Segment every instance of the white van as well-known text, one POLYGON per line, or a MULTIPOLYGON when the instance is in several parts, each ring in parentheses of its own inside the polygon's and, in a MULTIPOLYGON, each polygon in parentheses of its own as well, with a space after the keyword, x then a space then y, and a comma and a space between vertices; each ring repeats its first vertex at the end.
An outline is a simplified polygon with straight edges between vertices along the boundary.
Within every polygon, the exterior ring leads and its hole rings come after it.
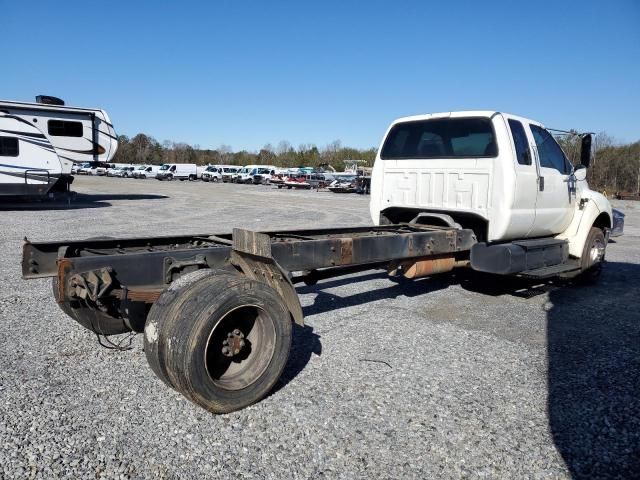
POLYGON ((196 164, 163 164, 157 173, 155 178, 159 180, 171 180, 175 179, 192 181, 197 179, 197 168, 196 164))
POLYGON ((231 181, 232 176, 236 174, 240 168, 240 167, 229 165, 210 165, 205 171, 202 175, 202 180, 206 182, 218 182, 223 181, 227 182, 231 181))
POLYGON ((260 165, 247 165, 240 169, 237 173, 236 180, 235 178, 236 183, 252 183, 253 179, 254 170, 263 167, 260 165))
POLYGON ((221 166, 219 165, 209 165, 202 173, 200 177, 203 181, 208 182, 218 182, 221 178, 221 172, 220 174, 221 166))
POLYGON ((275 176, 277 167, 268 165, 264 165, 254 169, 250 173, 252 177, 252 184, 264 184, 268 183, 272 176, 275 176))
POLYGON ((143 179, 150 178, 155 178, 160 169, 160 166, 154 165, 144 165, 135 169, 132 173, 133 178, 143 179))

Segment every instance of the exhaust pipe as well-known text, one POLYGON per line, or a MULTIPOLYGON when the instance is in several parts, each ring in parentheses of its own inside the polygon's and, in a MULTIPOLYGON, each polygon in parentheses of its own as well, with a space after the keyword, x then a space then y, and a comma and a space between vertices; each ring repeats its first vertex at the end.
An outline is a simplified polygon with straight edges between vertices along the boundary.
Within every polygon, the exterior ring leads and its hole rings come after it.
POLYGON ((415 259, 403 262, 401 264, 403 276, 408 279, 412 279, 430 276, 435 274, 448 272, 457 267, 467 266, 470 262, 467 260, 456 260, 454 256, 437 256, 433 257, 428 257, 420 259, 415 259))

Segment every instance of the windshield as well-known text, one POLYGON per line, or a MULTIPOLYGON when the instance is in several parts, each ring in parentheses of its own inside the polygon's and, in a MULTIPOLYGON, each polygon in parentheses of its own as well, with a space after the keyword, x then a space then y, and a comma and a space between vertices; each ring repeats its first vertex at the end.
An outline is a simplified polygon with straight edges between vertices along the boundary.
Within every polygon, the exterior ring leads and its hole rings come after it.
POLYGON ((475 117, 471 118, 443 118, 399 123, 393 126, 388 135, 382 148, 381 159, 406 159, 455 158, 478 157, 493 157, 497 155, 497 148, 494 131, 490 119, 486 117, 475 117))
POLYGON ((210 166, 208 167, 207 167, 205 171, 209 172, 213 172, 217 171, 217 167, 210 166))
POLYGON ((160 170, 168 170, 170 167, 170 165, 166 164, 164 166, 163 164, 160 168, 160 170))
POLYGON ((141 166, 136 169, 138 170, 144 170, 148 167, 145 166, 141 166))

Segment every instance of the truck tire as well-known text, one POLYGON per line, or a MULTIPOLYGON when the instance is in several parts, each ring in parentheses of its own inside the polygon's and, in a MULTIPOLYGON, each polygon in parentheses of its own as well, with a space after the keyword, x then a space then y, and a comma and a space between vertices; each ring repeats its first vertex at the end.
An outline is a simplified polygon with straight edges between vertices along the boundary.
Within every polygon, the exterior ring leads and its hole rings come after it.
POLYGON ((283 300, 273 288, 264 283, 226 272, 200 270, 183 276, 165 290, 151 308, 145 328, 144 342, 147 359, 151 368, 159 378, 193 402, 213 413, 226 413, 243 408, 258 401, 268 394, 282 373, 288 358, 292 332, 291 317, 283 300))
POLYGON ((130 332, 131 330, 125 323, 123 319, 116 318, 100 311, 89 308, 80 301, 60 302, 58 277, 54 277, 51 281, 54 299, 63 312, 87 329, 93 332, 104 335, 112 335, 130 332))
POLYGON ((587 237, 581 258, 581 272, 575 279, 581 284, 593 284, 597 280, 601 273, 603 267, 606 248, 604 232, 600 228, 592 227, 587 237))

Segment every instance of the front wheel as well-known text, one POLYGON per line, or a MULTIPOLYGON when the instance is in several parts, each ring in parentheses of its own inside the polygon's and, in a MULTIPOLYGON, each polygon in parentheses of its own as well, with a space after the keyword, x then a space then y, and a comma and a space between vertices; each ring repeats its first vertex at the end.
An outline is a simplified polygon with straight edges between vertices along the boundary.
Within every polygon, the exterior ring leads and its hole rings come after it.
POLYGON ((595 282, 602 272, 605 256, 606 249, 605 236, 603 230, 596 227, 592 227, 587 237, 581 258, 581 272, 576 278, 580 284, 591 284, 595 282))
POLYGON ((150 311, 145 328, 145 351, 149 364, 158 377, 193 402, 214 413, 226 413, 243 408, 258 401, 268 394, 280 376, 286 364, 291 343, 292 327, 290 314, 280 295, 270 285, 235 274, 201 270, 186 275, 163 292, 150 311))

